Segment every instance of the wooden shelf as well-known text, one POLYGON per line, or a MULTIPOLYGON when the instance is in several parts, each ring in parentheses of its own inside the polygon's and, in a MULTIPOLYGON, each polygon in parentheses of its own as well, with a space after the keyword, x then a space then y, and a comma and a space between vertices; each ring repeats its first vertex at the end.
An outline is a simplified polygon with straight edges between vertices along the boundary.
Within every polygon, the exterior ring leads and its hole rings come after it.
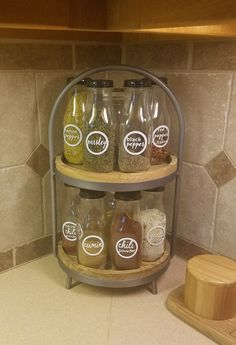
POLYGON ((140 190, 152 188, 165 184, 174 178, 177 172, 177 159, 175 156, 171 156, 171 160, 169 164, 163 164, 149 167, 149 170, 135 173, 124 173, 119 171, 115 171, 107 173, 101 173, 88 171, 81 165, 74 165, 66 163, 62 155, 56 157, 55 165, 56 163, 56 173, 63 182, 65 183, 84 188, 102 190, 106 191, 114 189, 116 191, 140 190))
POLYGON ((235 0, 226 0, 222 1, 216 0, 183 0, 179 1, 173 0, 147 0, 144 2, 140 0, 59 0, 41 1, 33 0, 29 1, 15 0, 14 1, 2 0, 0 7, 0 37, 59 39, 74 40, 89 37, 90 40, 96 40, 100 37, 101 40, 105 40, 114 36, 115 40, 122 40, 122 36, 118 33, 153 33, 162 37, 185 37, 236 37, 236 4, 235 0))
POLYGON ((142 262, 142 266, 140 268, 131 270, 98 269, 88 267, 78 264, 76 257, 70 256, 65 253, 60 244, 59 243, 58 250, 58 257, 59 263, 65 272, 80 282, 89 283, 96 286, 117 287, 128 287, 142 285, 151 281, 157 276, 163 272, 168 266, 170 261, 170 246, 168 241, 166 240, 165 252, 157 261, 151 262, 142 262))

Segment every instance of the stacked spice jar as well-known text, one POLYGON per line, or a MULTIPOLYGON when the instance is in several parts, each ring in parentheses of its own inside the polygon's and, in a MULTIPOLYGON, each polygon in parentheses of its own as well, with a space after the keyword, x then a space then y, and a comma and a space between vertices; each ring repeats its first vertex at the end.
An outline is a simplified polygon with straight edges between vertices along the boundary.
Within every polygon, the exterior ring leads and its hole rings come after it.
POLYGON ((166 217, 162 201, 162 195, 164 188, 160 188, 139 192, 119 192, 107 195, 103 192, 73 188, 65 185, 66 194, 64 198, 65 202, 62 216, 62 246, 65 252, 69 255, 77 256, 78 263, 85 266, 94 268, 123 270, 136 269, 140 267, 143 261, 147 261, 152 262, 157 260, 163 255, 165 248, 166 222, 166 217))
MULTIPOLYGON (((85 170, 106 173, 117 169, 125 173, 131 173, 148 170, 150 166, 169 162, 170 155, 168 148, 170 126, 168 110, 164 94, 157 85, 146 78, 125 80, 124 87, 117 95, 113 90, 113 80, 93 80, 88 78, 79 82, 69 93, 67 106, 64 118, 64 158, 68 163, 82 165, 85 170)), ((79 264, 92 268, 126 270, 139 268, 143 261, 153 262, 159 259, 165 251, 166 217, 162 201, 164 187, 140 192, 125 192, 107 193, 93 190, 79 189, 65 185, 64 205, 62 215, 62 246, 67 255, 76 256, 79 264)))
MULTIPOLYGON (((124 81, 123 97, 119 97, 119 103, 114 96, 112 80, 92 80, 88 78, 79 82, 70 92, 64 118, 64 128, 63 132, 64 144, 64 157, 67 162, 73 164, 83 164, 84 168, 89 171, 102 172, 110 172, 117 169, 123 172, 135 172, 148 170, 150 166, 170 162, 170 154, 168 147, 170 128, 169 113, 164 92, 147 78, 127 80, 124 81)), ((165 78, 162 82, 167 82, 165 78)))

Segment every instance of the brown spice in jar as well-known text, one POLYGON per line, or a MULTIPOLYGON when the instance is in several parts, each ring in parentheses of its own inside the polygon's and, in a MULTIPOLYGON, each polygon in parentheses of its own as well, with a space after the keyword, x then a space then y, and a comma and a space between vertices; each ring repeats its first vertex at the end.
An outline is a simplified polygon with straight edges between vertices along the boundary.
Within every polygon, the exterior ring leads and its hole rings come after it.
POLYGON ((169 152, 167 147, 159 148, 152 144, 151 149, 151 160, 150 158, 151 165, 158 165, 164 163, 170 163, 171 159, 169 152))
POLYGON ((142 225, 138 222, 131 218, 126 214, 117 214, 113 219, 111 226, 112 231, 111 236, 111 253, 112 261, 115 267, 116 268, 122 270, 135 269, 140 267, 141 263, 142 232, 142 225))

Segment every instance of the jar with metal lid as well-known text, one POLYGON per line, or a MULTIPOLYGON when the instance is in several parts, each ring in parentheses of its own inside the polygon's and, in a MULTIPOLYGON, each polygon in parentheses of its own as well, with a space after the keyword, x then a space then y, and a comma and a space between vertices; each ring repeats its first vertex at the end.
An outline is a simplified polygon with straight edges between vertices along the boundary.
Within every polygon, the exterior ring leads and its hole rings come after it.
MULTIPOLYGON (((170 159, 170 154, 168 146, 170 134, 170 115, 167 103, 166 95, 164 91, 154 82, 152 83, 151 100, 151 114, 153 122, 152 148, 151 153, 151 164, 156 165, 164 163, 168 163, 170 159)), ((158 78, 164 83, 167 84, 167 78, 162 77, 158 78)))
POLYGON ((114 163, 115 141, 115 121, 112 110, 112 100, 113 80, 93 80, 88 82, 88 95, 84 120, 84 165, 87 170, 101 172, 109 172, 113 170, 114 163))
POLYGON ((106 268, 107 260, 107 247, 106 230, 105 207, 104 200, 105 194, 104 192, 88 190, 84 189, 80 189, 80 211, 78 221, 79 225, 81 229, 82 235, 79 240, 78 245, 78 262, 85 266, 96 268, 106 268))
POLYGON ((143 236, 142 259, 145 261, 154 261, 158 259, 164 252, 165 248, 166 224, 166 214, 163 203, 163 195, 164 187, 158 187, 154 189, 148 190, 142 192, 141 213, 140 213, 143 226, 143 236))
POLYGON ((124 80, 125 94, 123 112, 120 125, 119 134, 119 150, 118 161, 119 169, 124 172, 134 172, 146 170, 150 167, 151 141, 152 133, 152 120, 149 112, 149 108, 148 104, 149 100, 149 95, 150 83, 143 79, 124 80))
MULTIPOLYGON (((83 134, 82 136, 83 128, 83 119, 86 101, 87 94, 86 89, 86 84, 89 79, 85 79, 80 81, 69 91, 66 109, 64 116, 63 128, 64 150, 64 156, 69 163, 76 164, 83 164, 83 134)), ((75 78, 68 78, 67 83, 71 82, 75 78)))
POLYGON ((79 192, 78 188, 72 187, 68 185, 64 185, 64 189, 62 207, 62 246, 65 252, 70 255, 77 256, 77 241, 81 234, 80 228, 78 224, 79 208, 80 199, 79 198, 79 192))
POLYGON ((110 253, 113 265, 116 269, 121 270, 135 269, 141 267, 142 235, 142 225, 140 215, 139 200, 141 196, 140 192, 117 192, 115 194, 116 204, 113 218, 111 224, 110 253))

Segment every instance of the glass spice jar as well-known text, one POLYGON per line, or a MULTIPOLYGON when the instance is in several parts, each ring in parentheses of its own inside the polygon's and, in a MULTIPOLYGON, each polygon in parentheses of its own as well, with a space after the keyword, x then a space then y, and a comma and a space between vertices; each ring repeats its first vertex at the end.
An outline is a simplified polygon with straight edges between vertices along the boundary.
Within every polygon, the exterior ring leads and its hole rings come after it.
POLYGON ((124 100, 124 89, 122 88, 114 88, 113 91, 112 95, 113 111, 113 115, 116 123, 115 144, 115 153, 114 166, 115 170, 118 170, 118 162, 119 142, 119 126, 123 110, 124 100))
POLYGON ((75 256, 77 255, 77 241, 79 237, 80 239, 81 234, 80 227, 78 223, 79 207, 79 196, 78 189, 68 185, 64 185, 64 191, 62 207, 62 247, 67 254, 75 256))
POLYGON ((142 235, 142 224, 140 218, 139 200, 141 196, 140 192, 119 192, 115 193, 116 204, 114 214, 111 225, 110 253, 113 265, 116 269, 121 270, 135 269, 141 267, 142 235))
MULTIPOLYGON (((64 150, 64 156, 69 163, 76 164, 83 164, 83 139, 82 135, 83 127, 83 117, 84 113, 87 94, 86 91, 86 86, 88 79, 82 80, 71 89, 68 94, 68 99, 66 109, 64 116, 63 128, 64 150)), ((67 83, 71 82, 75 78, 68 78, 67 83)))
MULTIPOLYGON (((153 82, 151 94, 151 114, 153 122, 152 148, 151 151, 151 164, 156 165, 164 163, 168 163, 170 160, 170 155, 168 147, 169 140, 170 134, 170 116, 167 104, 166 93, 154 82, 153 82)), ((158 78, 164 83, 167 84, 167 78, 162 77, 158 78)))
POLYGON ((154 261, 158 259, 164 252, 165 247, 166 225, 166 214, 163 203, 163 195, 164 187, 159 187, 154 189, 153 189, 142 192, 141 207, 141 213, 140 213, 143 226, 143 238, 142 259, 145 261, 154 261))
POLYGON ((84 165, 87 170, 101 172, 109 172, 113 170, 114 163, 115 141, 115 122, 112 111, 112 96, 113 80, 93 80, 88 82, 88 96, 86 106, 86 111, 84 119, 84 165))
POLYGON ((119 169, 124 172, 134 172, 146 170, 150 167, 151 141, 152 131, 152 120, 149 112, 149 108, 148 104, 149 100, 149 96, 150 82, 144 79, 124 80, 125 94, 123 112, 120 125, 119 134, 119 148, 118 161, 119 169))
POLYGON ((104 200, 105 194, 104 192, 87 190, 85 189, 80 189, 80 213, 78 221, 80 225, 82 231, 82 235, 78 242, 78 250, 77 255, 79 263, 85 266, 102 269, 106 268, 107 260, 107 246, 106 231, 105 208, 104 200))

